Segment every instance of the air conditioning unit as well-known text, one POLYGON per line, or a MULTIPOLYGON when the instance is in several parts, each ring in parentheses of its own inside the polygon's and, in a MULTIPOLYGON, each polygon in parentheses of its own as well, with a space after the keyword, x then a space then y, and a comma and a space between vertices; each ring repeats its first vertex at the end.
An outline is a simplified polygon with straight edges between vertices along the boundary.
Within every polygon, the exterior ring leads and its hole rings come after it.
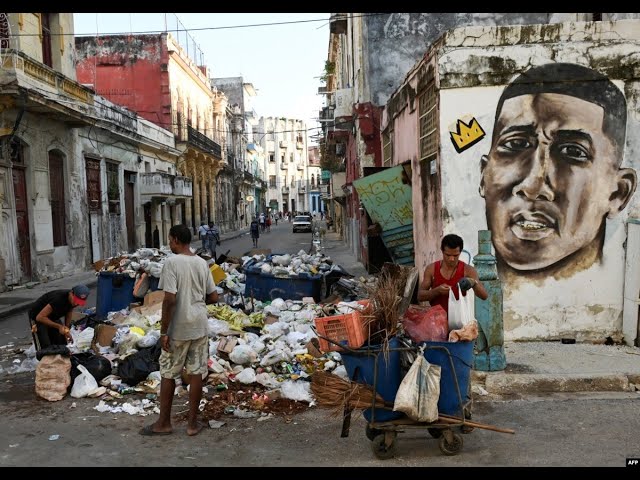
POLYGON ((136 175, 135 173, 131 173, 127 175, 127 183, 131 184, 135 184, 136 182, 136 175))

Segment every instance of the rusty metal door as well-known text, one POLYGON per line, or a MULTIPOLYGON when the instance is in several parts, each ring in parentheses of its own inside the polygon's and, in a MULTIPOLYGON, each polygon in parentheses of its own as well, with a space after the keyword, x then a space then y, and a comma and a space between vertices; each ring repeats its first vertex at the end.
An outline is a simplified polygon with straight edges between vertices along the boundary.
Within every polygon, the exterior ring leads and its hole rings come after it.
POLYGON ((12 170, 17 226, 17 238, 23 279, 30 280, 32 276, 31 261, 31 253, 28 210, 26 182, 25 173, 24 169, 14 167, 12 170))
POLYGON ((136 249, 136 236, 134 216, 135 211, 134 202, 134 188, 136 176, 135 172, 124 171, 125 183, 124 187, 125 199, 125 212, 127 233, 128 247, 130 253, 136 249))

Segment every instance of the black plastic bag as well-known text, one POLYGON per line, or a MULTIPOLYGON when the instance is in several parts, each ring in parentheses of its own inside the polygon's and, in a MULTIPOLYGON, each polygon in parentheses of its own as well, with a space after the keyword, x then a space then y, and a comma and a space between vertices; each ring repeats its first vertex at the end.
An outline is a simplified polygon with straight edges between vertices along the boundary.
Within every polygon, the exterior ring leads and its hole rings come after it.
POLYGON ((159 370, 159 359, 161 351, 161 346, 159 340, 154 346, 142 349, 135 353, 125 358, 118 366, 118 375, 124 383, 130 386, 134 386, 146 379, 150 373, 159 370))
POLYGON ((72 366, 71 371, 71 385, 73 385, 75 379, 80 373, 78 366, 83 365, 98 383, 103 379, 112 373, 112 366, 110 361, 106 358, 100 355, 97 355, 91 352, 82 352, 71 355, 71 362, 72 366))
POLYGON ((39 362, 44 356, 50 355, 54 355, 59 354, 65 357, 70 356, 70 351, 66 345, 59 344, 56 344, 43 348, 36 352, 36 357, 39 362))

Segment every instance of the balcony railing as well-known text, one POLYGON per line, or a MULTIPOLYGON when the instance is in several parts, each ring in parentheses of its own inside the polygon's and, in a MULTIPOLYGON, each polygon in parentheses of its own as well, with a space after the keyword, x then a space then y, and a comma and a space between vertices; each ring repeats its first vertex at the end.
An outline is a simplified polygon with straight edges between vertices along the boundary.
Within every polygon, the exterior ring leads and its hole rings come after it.
POLYGON ((157 172, 153 173, 149 173, 141 174, 140 194, 143 195, 168 196, 173 194, 173 185, 174 175, 161 172, 157 172))
POLYGON ((298 187, 298 192, 299 194, 303 194, 306 193, 306 186, 303 185, 298 187))
POLYGON ((280 148, 282 148, 286 149, 288 146, 288 141, 284 140, 281 140, 279 143, 280 148))
POLYGON ((222 152, 221 145, 207 137, 192 127, 188 125, 188 142, 197 148, 214 156, 221 159, 222 157, 222 152))
POLYGON ((303 150, 304 148, 304 142, 299 141, 297 142, 296 143, 296 148, 300 150, 303 150))
POLYGON ((289 194, 289 187, 282 187, 282 193, 285 194, 289 194))
POLYGON ((193 189, 192 182, 191 178, 180 176, 176 176, 174 179, 174 183, 173 194, 176 196, 193 197, 193 189))

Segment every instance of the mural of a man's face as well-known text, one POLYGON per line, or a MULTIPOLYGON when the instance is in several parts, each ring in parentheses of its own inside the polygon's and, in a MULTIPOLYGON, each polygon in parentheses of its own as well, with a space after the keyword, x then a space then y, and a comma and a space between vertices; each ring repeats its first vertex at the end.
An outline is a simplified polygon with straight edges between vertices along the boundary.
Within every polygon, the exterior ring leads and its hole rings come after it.
POLYGON ((536 93, 516 96, 506 99, 497 115, 489 155, 482 158, 481 195, 485 197, 487 221, 498 256, 515 270, 539 270, 544 269, 583 249, 601 252, 606 216, 613 216, 625 207, 635 189, 636 179, 634 170, 619 168, 622 150, 604 130, 604 107, 577 97, 558 93, 536 93))

